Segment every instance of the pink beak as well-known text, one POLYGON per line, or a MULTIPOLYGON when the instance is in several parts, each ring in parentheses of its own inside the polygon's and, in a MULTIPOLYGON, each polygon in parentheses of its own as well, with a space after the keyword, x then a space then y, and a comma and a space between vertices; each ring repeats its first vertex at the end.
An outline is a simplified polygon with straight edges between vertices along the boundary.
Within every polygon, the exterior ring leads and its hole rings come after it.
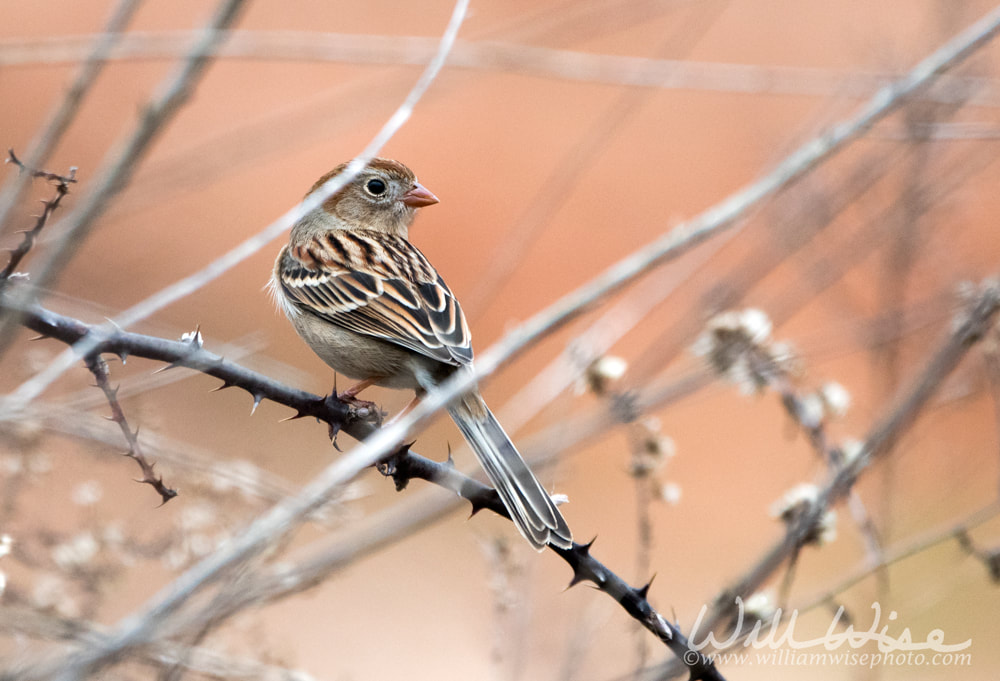
POLYGON ((437 197, 418 182, 414 186, 401 197, 402 203, 410 207, 417 208, 432 205, 440 202, 437 197))

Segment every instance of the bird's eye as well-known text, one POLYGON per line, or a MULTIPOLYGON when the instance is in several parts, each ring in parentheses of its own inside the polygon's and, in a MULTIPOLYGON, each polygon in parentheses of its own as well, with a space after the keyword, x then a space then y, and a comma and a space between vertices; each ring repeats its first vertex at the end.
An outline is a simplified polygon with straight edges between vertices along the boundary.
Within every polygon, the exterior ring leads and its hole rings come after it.
POLYGON ((365 186, 367 191, 374 196, 382 195, 387 189, 386 183, 380 179, 370 179, 365 186))

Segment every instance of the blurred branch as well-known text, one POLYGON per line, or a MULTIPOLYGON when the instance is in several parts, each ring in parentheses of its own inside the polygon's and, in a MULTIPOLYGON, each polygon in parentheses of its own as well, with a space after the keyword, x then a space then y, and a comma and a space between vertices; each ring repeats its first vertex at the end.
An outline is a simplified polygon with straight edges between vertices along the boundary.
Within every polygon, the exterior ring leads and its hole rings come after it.
POLYGON ((773 194, 785 188, 825 161, 898 107, 908 97, 928 86, 936 78, 992 39, 1000 29, 1000 6, 918 64, 904 77, 880 90, 852 117, 806 143, 780 163, 773 171, 692 219, 683 223, 646 247, 625 258, 508 333, 497 343, 481 355, 477 363, 477 376, 456 376, 441 388, 454 395, 471 386, 475 379, 490 375, 522 350, 563 325, 612 293, 619 290, 653 268, 678 257, 702 242, 734 225, 746 212, 773 194))
MULTIPOLYGON (((726 619, 734 606, 737 597, 745 599, 755 591, 789 559, 795 555, 831 506, 848 496, 860 475, 876 460, 887 454, 913 423, 944 380, 957 366, 969 349, 981 340, 995 322, 1000 308, 1000 284, 994 281, 985 282, 976 298, 955 320, 951 332, 910 387, 881 421, 873 427, 857 455, 839 468, 821 491, 817 500, 806 509, 789 528, 784 538, 765 553, 746 574, 720 593, 713 602, 716 604, 706 618, 699 620, 698 627, 704 636, 713 631, 726 619)), ((662 667, 657 678, 670 678, 682 669, 671 662, 662 667)))
MULTIPOLYGON (((174 470, 182 470, 187 475, 197 474, 206 480, 239 490, 243 494, 271 502, 277 502, 296 491, 293 485, 272 472, 266 472, 248 461, 219 460, 217 453, 186 442, 179 442, 146 428, 143 432, 145 449, 161 463, 167 463, 174 470)), ((38 424, 46 430, 80 440, 112 447, 120 443, 117 434, 109 431, 106 420, 83 412, 83 407, 41 402, 17 413, 0 414, 0 423, 5 422, 4 416, 38 424)))
MULTIPOLYGON (((26 163, 27 167, 38 168, 46 164, 52 152, 75 117, 81 102, 112 53, 112 48, 121 37, 124 29, 143 0, 120 0, 108 21, 103 33, 88 37, 87 43, 83 46, 80 55, 84 61, 72 83, 58 106, 50 115, 49 119, 41 128, 30 145, 26 163)), ((9 219, 30 184, 30 178, 21 175, 5 186, 0 194, 0 234, 5 233, 9 219)))
MULTIPOLYGON (((22 289, 23 303, 32 303, 38 290, 54 282, 75 251, 82 243, 111 200, 126 186, 134 170, 157 135, 187 100, 211 61, 214 49, 225 36, 223 30, 235 21, 246 0, 221 0, 212 19, 201 33, 199 39, 186 55, 184 63, 165 83, 160 95, 147 105, 134 132, 114 154, 114 158, 97 178, 94 189, 80 206, 58 224, 59 238, 47 252, 33 275, 36 289, 22 289)), ((18 321, 16 313, 0 318, 0 357, 12 341, 18 321)))
MULTIPOLYGON (((626 89, 617 93, 611 103, 603 109, 597 119, 587 127, 558 159, 544 180, 540 181, 534 193, 511 223, 501 246, 495 250, 485 268, 478 276, 475 287, 462 298, 465 311, 480 314, 493 303, 500 291, 502 282, 512 275, 529 246, 542 236, 556 214, 575 198, 575 190, 583 177, 595 166, 595 160, 628 123, 637 116, 655 92, 648 89, 626 89)), ((686 54, 693 48, 716 21, 727 5, 716 1, 699 6, 691 21, 682 22, 661 41, 656 51, 658 56, 686 54)))
MULTIPOLYGON (((453 67, 492 72, 509 72, 556 79, 664 89, 701 90, 749 94, 868 97, 872 91, 893 81, 897 74, 853 71, 848 72, 817 68, 716 63, 601 54, 494 41, 457 42, 448 63, 453 67)), ((221 58, 280 61, 333 62, 382 65, 420 65, 429 63, 438 44, 433 37, 366 35, 295 31, 233 30, 216 55, 221 58)), ((17 38, 0 41, 0 67, 78 62, 99 34, 24 39, 17 38)), ((171 59, 183 54, 192 41, 191 31, 129 32, 110 52, 106 59, 123 61, 171 59)), ((941 89, 920 95, 930 100, 948 103, 970 96, 972 105, 1000 105, 1000 87, 991 79, 958 77, 943 79, 941 89)))
POLYGON ((906 559, 924 552, 933 547, 950 540, 961 541, 961 537, 976 527, 996 518, 1000 513, 1000 503, 996 501, 944 529, 933 532, 901 549, 894 550, 876 565, 865 566, 853 574, 796 609, 801 614, 827 603, 832 603, 837 597, 873 574, 906 559))
MULTIPOLYGON (((301 671, 281 668, 244 658, 239 658, 205 648, 190 649, 171 642, 158 641, 140 655, 144 664, 155 666, 170 666, 182 664, 186 671, 222 681, 308 681, 312 678, 301 671)), ((86 645, 103 634, 105 628, 86 620, 65 618, 41 612, 33 608, 20 607, 7 604, 0 612, 0 630, 37 639, 73 642, 80 645, 86 645)))

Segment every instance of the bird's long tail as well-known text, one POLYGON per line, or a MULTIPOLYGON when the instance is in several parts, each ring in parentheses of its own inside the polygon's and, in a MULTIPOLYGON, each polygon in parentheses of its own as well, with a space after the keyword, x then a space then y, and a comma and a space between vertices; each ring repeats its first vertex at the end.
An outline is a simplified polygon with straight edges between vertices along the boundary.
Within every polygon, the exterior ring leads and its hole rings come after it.
POLYGON ((518 529, 537 550, 543 550, 547 544, 562 548, 572 547, 571 531, 555 504, 531 471, 497 420, 478 393, 473 392, 449 407, 449 413, 476 454, 518 529))

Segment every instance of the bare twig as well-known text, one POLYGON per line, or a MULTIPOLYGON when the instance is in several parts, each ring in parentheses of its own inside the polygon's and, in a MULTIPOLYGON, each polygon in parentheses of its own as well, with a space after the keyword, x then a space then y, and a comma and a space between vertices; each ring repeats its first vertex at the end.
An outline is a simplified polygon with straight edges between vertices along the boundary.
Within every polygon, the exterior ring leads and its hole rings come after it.
POLYGON ((142 472, 142 477, 138 482, 151 485, 161 497, 164 504, 178 495, 176 490, 167 486, 159 475, 154 472, 154 464, 150 463, 143 453, 138 441, 138 430, 133 432, 128 422, 117 396, 118 390, 110 386, 108 364, 99 356, 89 356, 87 360, 87 366, 94 376, 98 387, 102 390, 107 400, 112 412, 110 419, 118 424, 130 450, 125 455, 136 461, 142 472))
POLYGON ((17 267, 33 246, 36 239, 46 225, 51 216, 59 206, 62 200, 69 191, 69 184, 76 182, 75 176, 77 168, 72 167, 66 176, 32 168, 21 162, 17 157, 12 149, 9 149, 7 161, 14 164, 20 168, 24 177, 31 178, 43 178, 55 184, 55 194, 52 199, 43 202, 43 211, 37 218, 33 228, 25 231, 21 243, 10 252, 8 263, 0 273, 0 289, 4 286, 7 279, 15 272, 17 267))

